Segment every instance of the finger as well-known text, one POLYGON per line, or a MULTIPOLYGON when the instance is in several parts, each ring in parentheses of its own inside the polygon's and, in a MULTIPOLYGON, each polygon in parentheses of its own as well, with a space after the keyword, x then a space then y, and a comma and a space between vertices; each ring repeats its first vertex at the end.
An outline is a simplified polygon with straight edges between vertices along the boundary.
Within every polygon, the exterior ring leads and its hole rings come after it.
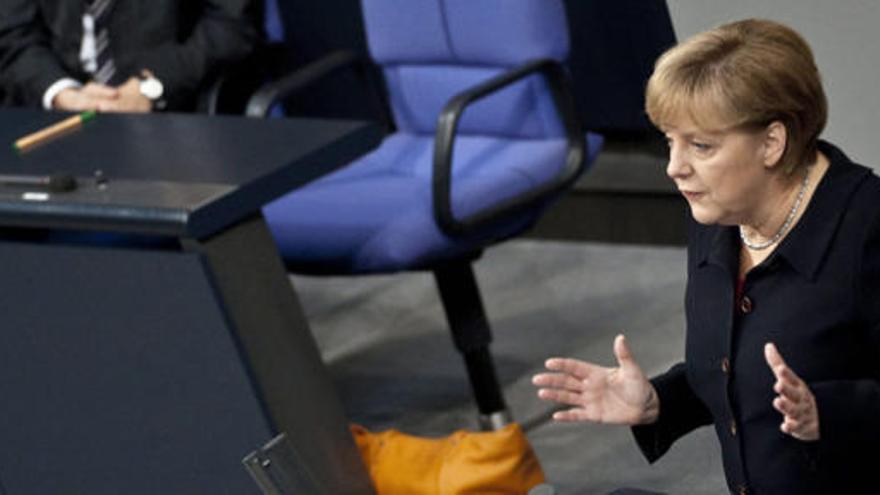
POLYGON ((102 84, 91 82, 82 87, 82 91, 86 94, 92 97, 106 99, 116 99, 119 95, 119 91, 115 88, 102 84))
POLYGON ((784 360, 773 342, 765 344, 765 357, 769 366, 776 376, 778 380, 789 382, 792 386, 800 386, 804 383, 801 379, 784 360))
POLYGON ((790 417, 791 418, 798 419, 806 413, 806 408, 797 406, 798 404, 782 396, 777 396, 773 401, 772 406, 778 411, 783 414, 786 418, 790 417))
POLYGON ((580 405, 582 401, 580 395, 569 391, 546 388, 542 388, 538 390, 537 395, 540 399, 547 401, 551 401, 574 406, 580 405))
POLYGON ((122 99, 103 99, 97 101, 97 109, 99 112, 112 113, 118 113, 130 111, 127 106, 122 99))
POLYGON ((97 103, 97 108, 98 112, 114 112, 118 111, 118 105, 114 101, 110 100, 102 100, 97 103))
POLYGON ((800 396, 798 389, 803 386, 803 382, 800 378, 787 364, 782 357, 775 345, 768 342, 765 346, 765 358, 772 371, 777 379, 774 389, 777 393, 782 393, 782 389, 800 396))
POLYGON ((626 342, 625 336, 622 334, 618 334, 615 338, 613 345, 613 351, 618 362, 621 365, 626 362, 630 362, 633 360, 631 351, 630 351, 626 342))
POLYGON ((61 110, 72 111, 78 111, 93 110, 98 106, 95 100, 82 92, 80 89, 68 88, 60 92, 53 100, 53 108, 61 110))
POLYGON ((59 105, 58 108, 64 110, 78 112, 93 110, 97 110, 97 105, 94 101, 87 99, 78 99, 63 105, 59 105))
POLYGON ((123 83, 118 86, 118 88, 139 88, 140 82, 141 82, 139 78, 135 77, 131 77, 123 83))
POLYGON ((550 388, 565 389, 572 391, 581 391, 583 388, 583 381, 575 378, 569 375, 554 373, 542 373, 534 376, 532 379, 533 384, 540 387, 550 388))
POLYGON ((564 410, 555 412, 552 417, 555 421, 564 422, 587 421, 591 421, 592 419, 583 408, 573 408, 572 409, 564 410))
POLYGON ((799 388, 805 384, 801 379, 791 368, 785 365, 781 367, 780 366, 777 376, 780 379, 785 383, 794 387, 799 388))
POLYGON ((789 381, 783 380, 777 380, 773 388, 774 391, 781 396, 791 401, 796 404, 800 402, 803 397, 803 394, 797 384, 793 384, 789 381))
POLYGON ((618 334, 615 339, 613 346, 615 356, 620 367, 623 368, 639 368, 628 346, 625 336, 622 334, 618 334))
POLYGON ((563 372, 571 375, 579 379, 586 378, 597 371, 601 369, 599 366, 576 359, 566 358, 550 358, 545 363, 545 367, 549 370, 563 372))
POLYGON ((786 367, 787 365, 773 342, 767 342, 764 347, 765 360, 773 372, 778 376, 778 370, 782 367, 786 367))
POLYGON ((788 418, 794 418, 796 419, 803 414, 803 408, 799 408, 798 404, 784 397, 778 396, 773 402, 774 408, 788 418))
POLYGON ((785 433, 792 434, 797 434, 802 426, 803 422, 799 420, 788 417, 786 417, 782 425, 782 429, 785 433))

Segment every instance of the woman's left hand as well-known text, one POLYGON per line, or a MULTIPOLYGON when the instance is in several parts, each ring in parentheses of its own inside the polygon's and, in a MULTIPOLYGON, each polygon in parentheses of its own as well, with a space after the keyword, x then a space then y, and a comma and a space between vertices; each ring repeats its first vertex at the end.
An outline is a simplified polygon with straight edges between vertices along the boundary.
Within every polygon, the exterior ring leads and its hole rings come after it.
POLYGON ((814 395, 804 381, 790 369, 773 343, 767 343, 764 348, 766 361, 777 379, 773 388, 777 395, 772 404, 774 408, 783 414, 783 421, 780 427, 781 431, 795 438, 805 441, 817 441, 820 437, 818 411, 814 395))

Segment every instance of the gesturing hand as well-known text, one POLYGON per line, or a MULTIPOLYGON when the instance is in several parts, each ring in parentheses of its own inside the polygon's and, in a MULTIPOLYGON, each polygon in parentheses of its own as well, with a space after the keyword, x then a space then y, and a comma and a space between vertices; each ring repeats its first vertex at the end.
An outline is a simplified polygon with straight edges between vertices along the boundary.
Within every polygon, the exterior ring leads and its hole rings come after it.
POLYGON ((614 342, 614 352, 619 366, 615 368, 604 367, 574 359, 564 358, 549 358, 544 366, 554 373, 544 373, 533 376, 533 384, 539 387, 538 395, 541 399, 574 406, 570 409, 554 413, 553 418, 558 421, 584 421, 628 425, 643 424, 655 421, 659 412, 659 404, 655 390, 631 355, 623 335, 618 335, 614 342))
POLYGON ((818 411, 814 395, 804 381, 789 368, 773 343, 767 343, 764 348, 765 358, 776 378, 773 390, 778 394, 772 403, 773 407, 783 414, 783 421, 780 427, 781 431, 795 438, 805 441, 814 441, 820 439, 818 411))

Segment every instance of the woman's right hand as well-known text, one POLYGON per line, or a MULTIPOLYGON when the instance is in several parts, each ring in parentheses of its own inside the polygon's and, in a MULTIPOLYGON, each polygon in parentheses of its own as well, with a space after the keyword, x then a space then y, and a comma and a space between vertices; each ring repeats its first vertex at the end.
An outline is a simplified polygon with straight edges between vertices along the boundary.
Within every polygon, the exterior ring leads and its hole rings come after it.
POLYGON ((619 367, 609 368, 570 358, 551 358, 546 361, 545 366, 552 373, 541 373, 533 377, 533 384, 539 387, 538 397, 544 400, 553 401, 574 407, 554 413, 553 418, 558 421, 587 421, 601 423, 628 425, 647 424, 656 421, 659 411, 659 402, 655 389, 633 358, 623 335, 618 335, 614 342, 614 352, 619 367))

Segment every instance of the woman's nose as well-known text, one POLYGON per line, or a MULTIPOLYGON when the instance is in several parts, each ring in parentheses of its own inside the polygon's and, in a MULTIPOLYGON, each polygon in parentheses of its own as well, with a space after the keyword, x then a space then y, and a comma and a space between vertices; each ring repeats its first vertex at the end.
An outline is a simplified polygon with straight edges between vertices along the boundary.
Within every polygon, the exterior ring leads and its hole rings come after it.
POLYGON ((673 179, 685 177, 690 173, 690 167, 685 156, 681 149, 681 147, 671 143, 669 147, 669 158, 666 170, 666 174, 673 179))

